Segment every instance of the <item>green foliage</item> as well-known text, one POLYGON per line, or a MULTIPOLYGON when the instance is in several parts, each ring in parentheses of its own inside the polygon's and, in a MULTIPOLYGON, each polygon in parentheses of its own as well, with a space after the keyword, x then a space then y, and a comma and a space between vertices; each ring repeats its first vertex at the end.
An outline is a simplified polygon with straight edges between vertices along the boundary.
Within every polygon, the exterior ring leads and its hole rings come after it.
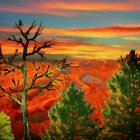
POLYGON ((125 57, 120 59, 119 62, 121 63, 121 67, 119 71, 118 71, 112 76, 108 82, 108 88, 109 86, 111 92, 111 96, 110 101, 106 101, 106 104, 107 108, 102 108, 102 111, 105 118, 104 122, 105 124, 104 134, 104 139, 108 139, 110 138, 116 140, 122 139, 125 140, 135 140, 140 138, 138 133, 140 130, 140 111, 136 113, 136 109, 140 108, 140 100, 138 99, 140 96, 140 58, 136 53, 135 55, 135 51, 131 51, 130 54, 125 57))
POLYGON ((91 105, 87 103, 87 102, 84 98, 84 92, 80 91, 76 89, 73 83, 72 83, 66 91, 62 92, 62 99, 56 103, 55 103, 53 107, 49 110, 48 115, 51 121, 51 125, 49 130, 48 128, 46 131, 46 137, 43 139, 58 140, 72 140, 76 137, 80 138, 81 139, 92 139, 97 140, 97 134, 98 130, 96 122, 98 120, 93 120, 91 119, 91 115, 94 111, 94 109, 91 109, 91 105))
POLYGON ((14 135, 12 133, 11 124, 10 119, 5 113, 1 112, 0 113, 0 140, 14 140, 14 135))

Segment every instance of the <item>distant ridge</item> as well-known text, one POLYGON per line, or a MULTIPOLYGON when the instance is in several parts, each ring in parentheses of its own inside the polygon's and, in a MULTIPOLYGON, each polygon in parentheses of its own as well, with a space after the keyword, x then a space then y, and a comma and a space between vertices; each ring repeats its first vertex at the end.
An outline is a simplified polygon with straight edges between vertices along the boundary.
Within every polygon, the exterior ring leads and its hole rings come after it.
MULTIPOLYGON (((41 60, 41 56, 37 54, 36 54, 32 56, 27 56, 27 61, 39 61, 37 62, 42 61, 46 62, 45 61, 49 62, 53 61, 58 60, 58 61, 63 59, 66 58, 67 58, 68 61, 86 61, 87 64, 89 60, 90 64, 92 60, 93 62, 94 60, 94 64, 97 60, 97 62, 100 61, 105 62, 103 63, 108 63, 108 61, 116 62, 118 60, 110 59, 99 59, 95 58, 91 59, 84 59, 84 55, 82 59, 81 59, 71 56, 63 54, 44 54, 43 60, 42 58, 41 60)), ((15 60, 16 61, 22 61, 22 53, 19 53, 15 60)), ((7 58, 11 56, 13 54, 5 54, 6 59, 7 58)))
MULTIPOLYGON (((33 55, 35 56, 27 56, 27 61, 43 61, 41 60, 46 61, 48 61, 61 60, 67 57, 68 60, 72 60, 74 58, 70 57, 72 58, 68 57, 66 56, 68 55, 58 54, 45 54, 42 60, 41 57, 41 56, 37 54, 33 55)), ((22 61, 22 54, 20 54, 22 53, 18 54, 18 56, 16 56, 15 61, 22 61)), ((8 58, 14 54, 5 54, 5 57, 8 58)))

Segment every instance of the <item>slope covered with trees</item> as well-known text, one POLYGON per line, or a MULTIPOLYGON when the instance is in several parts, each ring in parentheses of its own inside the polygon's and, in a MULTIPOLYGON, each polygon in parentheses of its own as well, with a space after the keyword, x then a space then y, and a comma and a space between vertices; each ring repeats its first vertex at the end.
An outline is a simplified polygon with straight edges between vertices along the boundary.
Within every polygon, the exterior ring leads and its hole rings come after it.
POLYGON ((12 132, 11 123, 9 116, 7 116, 4 112, 0 112, 0 140, 14 140, 14 136, 12 132))

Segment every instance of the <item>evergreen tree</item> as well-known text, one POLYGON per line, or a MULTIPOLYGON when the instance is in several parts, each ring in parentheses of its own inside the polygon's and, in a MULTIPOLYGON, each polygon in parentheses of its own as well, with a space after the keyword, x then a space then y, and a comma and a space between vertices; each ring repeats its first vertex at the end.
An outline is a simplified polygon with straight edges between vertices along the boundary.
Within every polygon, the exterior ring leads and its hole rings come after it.
POLYGON ((97 130, 96 121, 98 120, 93 120, 91 119, 91 115, 94 111, 94 109, 92 109, 90 104, 88 104, 86 100, 84 98, 84 92, 76 89, 73 83, 72 83, 66 91, 62 92, 62 99, 56 103, 55 103, 53 107, 49 110, 48 115, 51 121, 51 125, 49 130, 48 128, 46 131, 46 137, 43 139, 56 140, 72 140, 76 137, 78 137, 80 139, 86 139, 90 140, 92 139, 97 140, 97 130))
POLYGON ((0 112, 0 140, 14 140, 14 136, 12 132, 10 119, 4 112, 0 112))
POLYGON ((140 135, 137 133, 140 132, 140 109, 139 111, 139 112, 137 111, 140 107, 140 100, 138 99, 140 96, 140 56, 135 53, 135 50, 131 50, 131 52, 125 57, 120 57, 119 61, 121 65, 120 69, 114 74, 108 82, 108 86, 109 86, 111 92, 111 96, 110 101, 106 101, 106 108, 102 109, 105 120, 104 119, 105 124, 104 135, 105 133, 104 139, 110 140, 108 139, 120 140, 118 139, 125 140, 135 140, 140 139, 140 135))

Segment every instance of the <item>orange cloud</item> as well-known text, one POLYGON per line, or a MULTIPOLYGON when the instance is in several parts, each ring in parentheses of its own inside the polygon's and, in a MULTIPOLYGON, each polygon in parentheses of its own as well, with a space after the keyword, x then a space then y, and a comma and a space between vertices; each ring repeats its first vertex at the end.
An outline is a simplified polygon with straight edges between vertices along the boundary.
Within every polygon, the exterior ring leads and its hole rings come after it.
MULTIPOLYGON (((113 45, 95 44, 91 44, 84 42, 71 39, 60 38, 56 38, 55 42, 57 43, 51 48, 45 50, 43 51, 47 54, 64 55, 75 57, 78 59, 94 59, 92 58, 100 59, 109 58, 116 59, 121 55, 125 55, 131 49, 135 48, 139 50, 139 44, 118 45, 113 45)), ((70 29, 48 28, 44 28, 43 33, 48 34, 49 34, 49 36, 53 35, 62 37, 63 36, 71 36, 90 37, 112 37, 117 36, 128 39, 136 39, 131 37, 133 36, 131 35, 140 35, 140 26, 116 26, 112 27, 92 28, 86 28, 78 29, 74 28, 70 29)), ((15 50, 15 48, 19 48, 19 52, 22 52, 22 47, 12 42, 2 42, 3 51, 5 54, 9 53, 13 53, 15 50)), ((16 29, 6 28, 0 28, 0 31, 7 32, 11 31, 12 33, 17 31, 16 29)), ((29 51, 32 51, 33 45, 34 44, 30 44, 29 49, 29 51)), ((40 41, 39 46, 41 43, 40 41)))
POLYGON ((129 0, 129 1, 116 2, 118 1, 111 2, 99 1, 100 2, 90 1, 53 1, 44 1, 40 2, 36 1, 28 1, 27 4, 22 5, 22 7, 20 6, 0 6, 0 11, 4 11, 20 13, 35 13, 48 14, 52 14, 66 16, 73 16, 77 15, 78 17, 78 12, 76 15, 76 12, 81 11, 138 11, 140 10, 139 1, 135 2, 129 0))
POLYGON ((0 32, 17 32, 17 29, 16 28, 4 27, 0 27, 0 32))
POLYGON ((140 26, 138 27, 123 27, 115 26, 117 27, 113 26, 115 27, 111 27, 95 28, 91 28, 75 29, 51 29, 47 28, 42 32, 46 33, 59 35, 64 36, 73 36, 90 37, 97 37, 106 38, 118 36, 121 37, 119 36, 124 36, 135 35, 140 34, 140 26))
MULTIPOLYGON (((88 44, 72 40, 65 40, 64 43, 62 43, 63 39, 57 40, 58 43, 51 47, 53 48, 45 49, 43 50, 47 57, 47 53, 50 57, 50 55, 67 56, 71 58, 71 57, 77 59, 114 59, 119 59, 117 58, 121 56, 119 55, 126 55, 129 51, 130 49, 137 48, 137 53, 138 51, 139 53, 140 49, 138 49, 139 44, 118 45, 114 45, 96 44, 88 44)), ((22 52, 22 47, 18 45, 18 47, 15 43, 11 42, 2 42, 2 49, 4 54, 8 54, 13 53, 15 52, 15 48, 18 48, 19 52, 22 52)), ((33 47, 33 44, 30 44, 29 49, 28 51, 32 51, 33 47)))
POLYGON ((109 58, 113 59, 117 59, 120 55, 124 55, 128 53, 130 51, 127 48, 123 49, 123 46, 111 46, 110 44, 110 46, 102 44, 94 44, 92 45, 89 44, 85 45, 80 45, 70 46, 66 45, 68 46, 63 45, 59 46, 56 46, 48 50, 46 50, 46 54, 53 54, 57 55, 64 54, 68 56, 69 56, 79 59, 111 59, 109 58))
MULTIPOLYGON (((81 2, 76 1, 74 2, 64 2, 56 1, 58 2, 54 2, 54 6, 53 4, 52 9, 57 9, 68 10, 85 11, 133 11, 140 10, 140 8, 137 4, 133 3, 125 2, 98 2, 89 1, 83 2, 79 1, 81 2)), ((52 3, 53 2, 47 2, 46 4, 45 2, 43 6, 42 4, 42 8, 46 7, 47 5, 51 5, 52 3)))
MULTIPOLYGON (((109 38, 118 36, 121 37, 126 37, 134 35, 140 35, 140 26, 133 27, 132 25, 131 27, 125 26, 112 26, 110 27, 94 28, 69 28, 65 29, 61 28, 44 28, 43 33, 48 34, 54 36, 54 35, 57 36, 71 36, 88 37, 92 37, 109 38)), ((0 31, 5 32, 17 32, 17 30, 15 29, 10 28, 6 28, 0 27, 0 31)), ((35 32, 35 31, 36 30, 32 31, 35 32)))
POLYGON ((7 41, 1 41, 0 43, 2 47, 3 54, 9 54, 14 53, 16 48, 18 48, 18 52, 22 52, 22 47, 16 43, 7 41))

